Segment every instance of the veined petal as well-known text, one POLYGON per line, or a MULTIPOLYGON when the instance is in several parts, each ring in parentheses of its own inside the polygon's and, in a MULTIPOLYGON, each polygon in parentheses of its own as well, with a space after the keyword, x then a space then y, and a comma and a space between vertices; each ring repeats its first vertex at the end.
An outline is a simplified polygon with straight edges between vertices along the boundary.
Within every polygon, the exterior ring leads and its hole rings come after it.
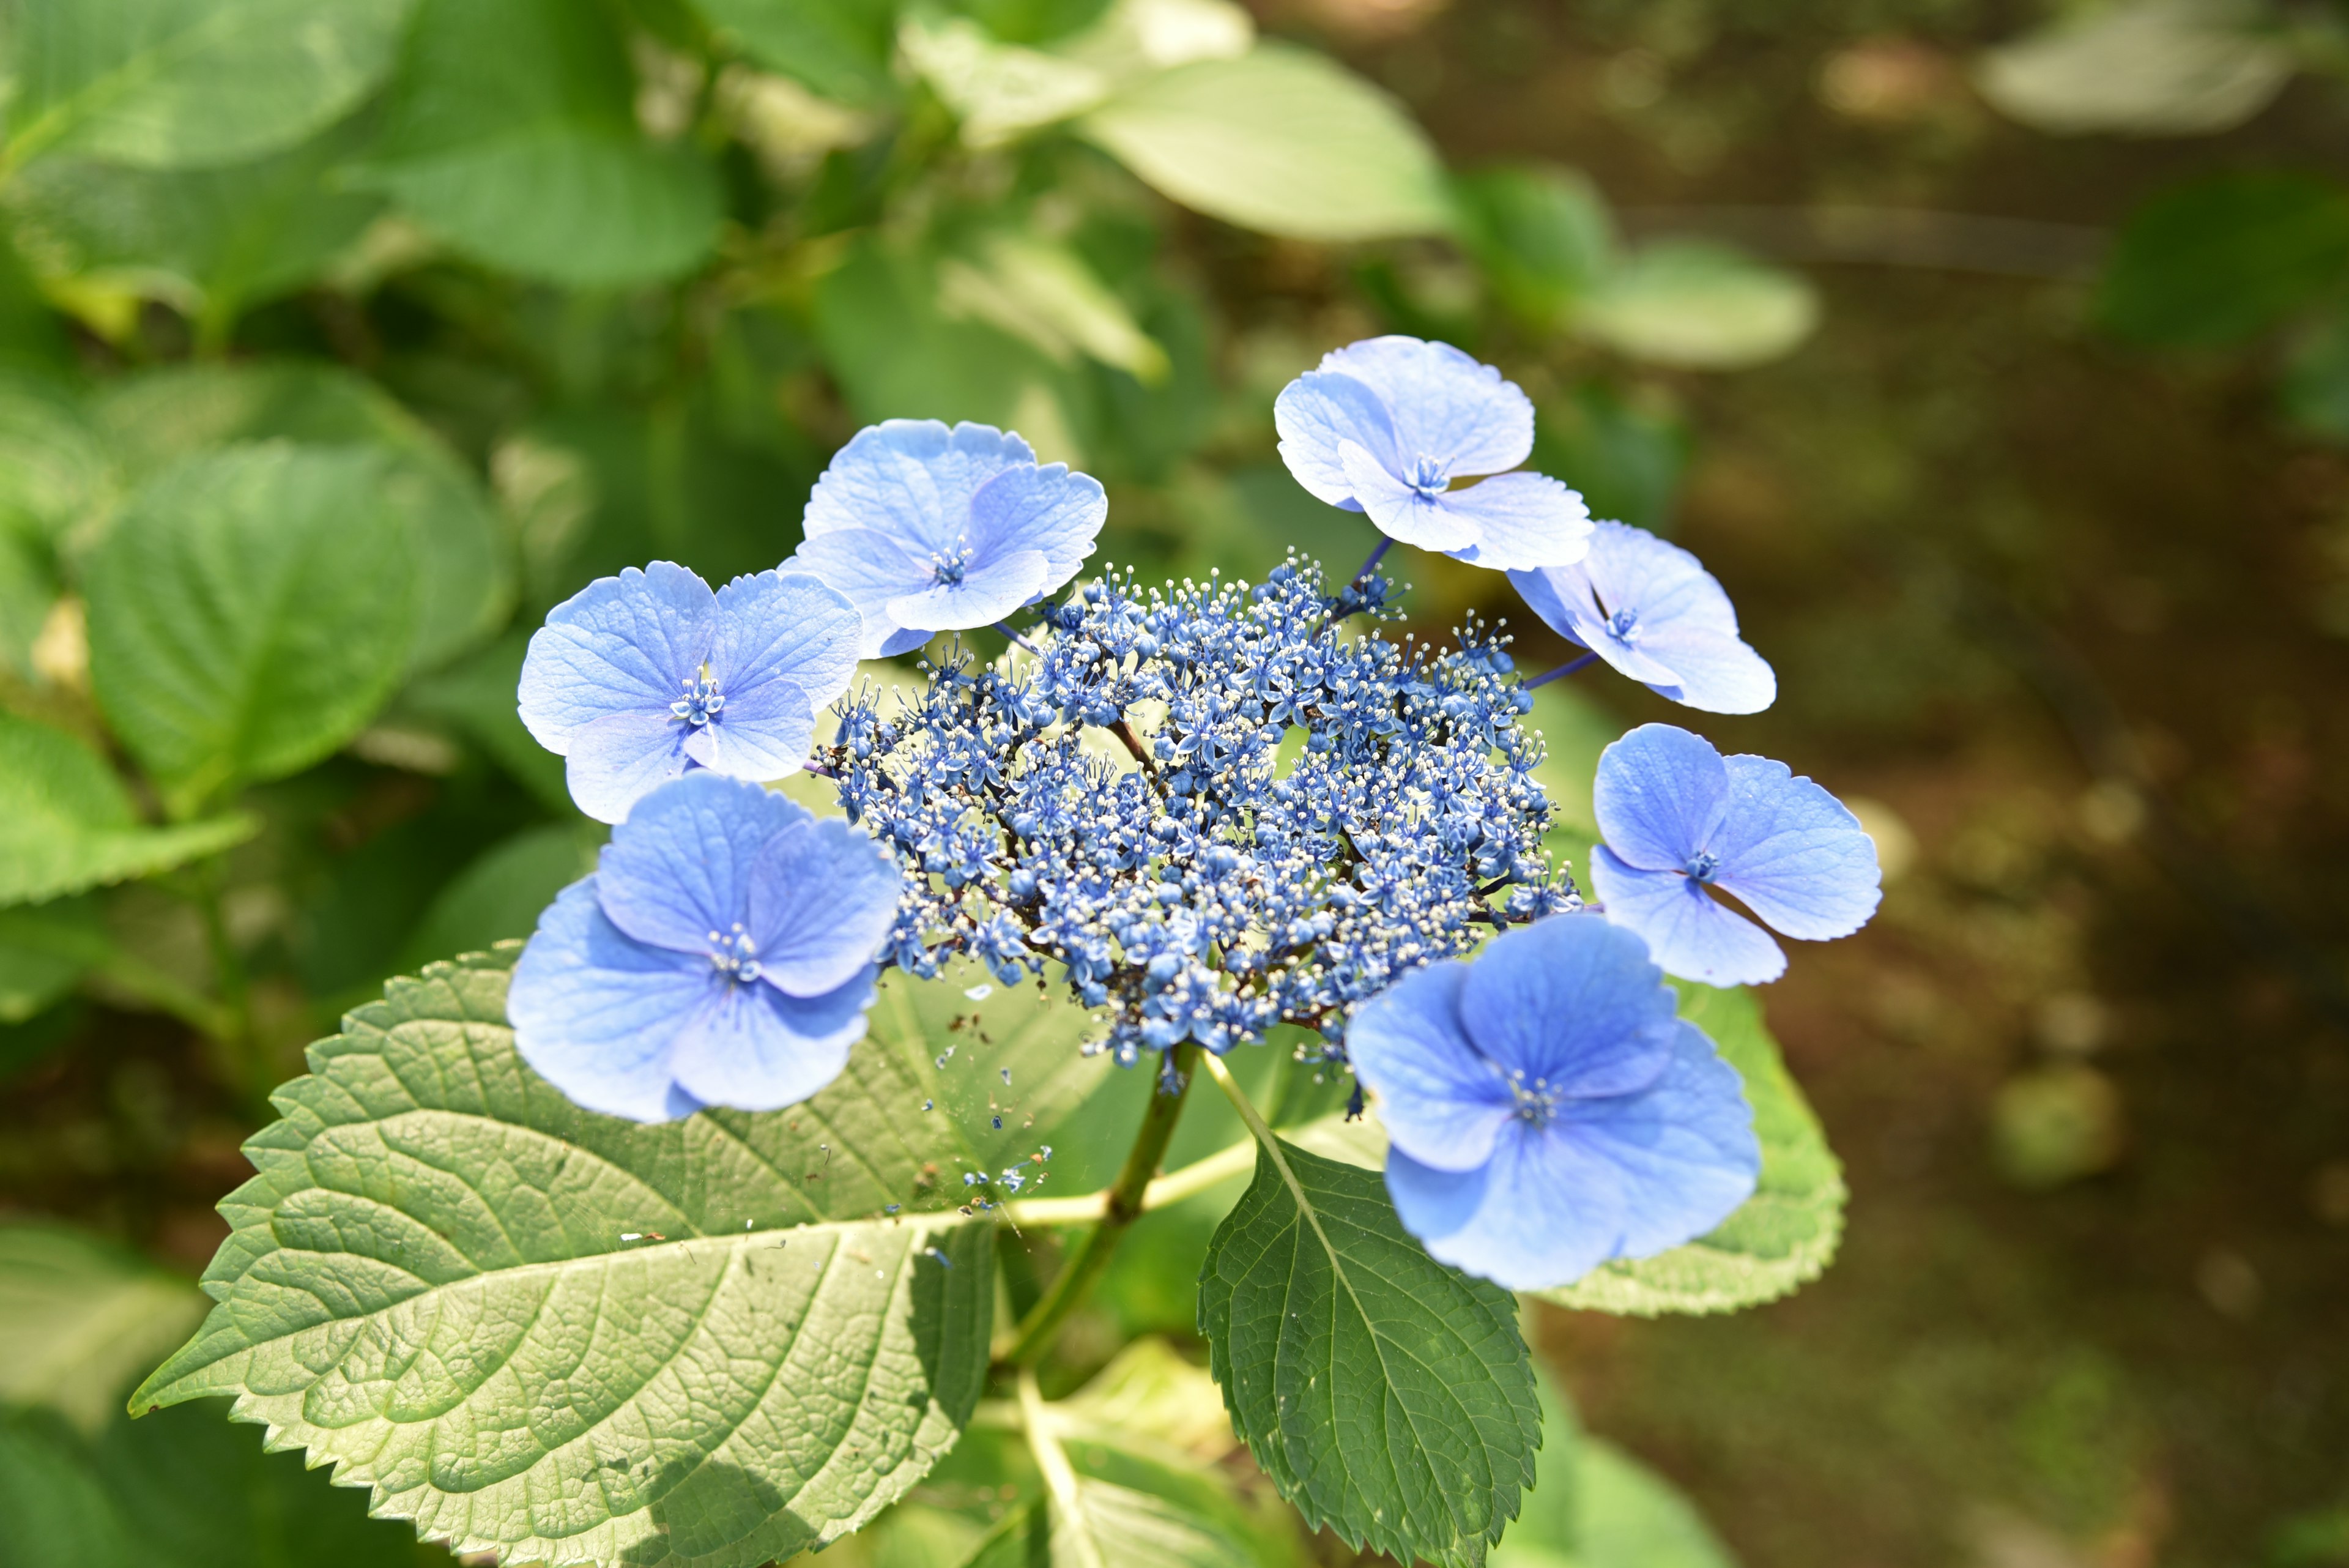
POLYGON ((793 826, 768 842, 754 862, 750 886, 750 927, 765 980, 789 995, 810 997, 830 992, 871 964, 895 919, 905 878, 894 858, 864 833, 836 818, 793 826))
POLYGON ((833 1081, 845 1067, 851 1046, 866 1033, 865 1010, 876 995, 871 966, 824 996, 805 1000, 790 997, 763 983, 727 984, 684 1022, 676 1040, 673 1058, 678 1085, 706 1104, 754 1111, 776 1110, 809 1099, 833 1081))
POLYGON ((1478 536, 1475 522, 1447 508, 1442 497, 1423 494, 1382 468, 1368 450, 1350 441, 1340 442, 1340 457, 1356 501, 1381 531, 1396 540, 1425 549, 1450 552, 1474 544, 1478 536))
POLYGON ((1349 441, 1369 452, 1374 463, 1392 476, 1400 472, 1402 461, 1396 454, 1393 425, 1386 407, 1371 386, 1350 376, 1316 370, 1298 377, 1278 395, 1275 413, 1281 457, 1299 483, 1320 500, 1352 510, 1362 510, 1339 450, 1349 441))
POLYGON ((1447 491, 1438 498, 1447 511, 1471 521, 1479 532, 1475 544, 1448 553, 1469 564, 1500 571, 1567 566, 1581 559, 1588 548, 1591 525, 1588 508, 1579 493, 1557 481, 1537 473, 1518 472, 1500 473, 1466 488, 1447 491))
POLYGON ((709 958, 713 930, 728 940, 738 923, 749 929, 751 870, 760 852, 777 833, 813 820, 812 814, 784 796, 711 772, 694 772, 642 799, 602 851, 596 878, 601 907, 616 926, 639 941, 709 958))
POLYGON ((1675 672, 1658 663, 1635 646, 1612 634, 1591 596, 1586 562, 1564 567, 1532 571, 1513 571, 1509 575, 1521 597, 1547 625, 1565 638, 1597 653, 1609 666, 1632 680, 1652 687, 1675 680, 1675 672))
POLYGON ((531 1067, 574 1102, 589 1109, 647 1123, 673 1118, 672 1051, 684 1023, 723 982, 708 960, 637 943, 612 924, 600 908, 594 877, 568 887, 545 911, 515 967, 506 1005, 517 1051, 531 1067))
POLYGON ((1662 1072, 1669 1053, 1675 1001, 1639 936, 1587 914, 1567 912, 1503 934, 1486 944, 1471 964, 1458 1001, 1458 1016, 1477 1050, 1529 1085, 1541 1085, 1564 1098, 1616 1096, 1646 1086, 1662 1072))
POLYGON ((688 770, 688 732, 665 707, 656 710, 637 710, 611 713, 574 732, 565 764, 566 785, 579 809, 595 820, 616 824, 625 820, 636 801, 688 770))
POLYGON ((736 578, 717 594, 710 661, 715 682, 731 704, 737 693, 779 677, 797 686, 812 708, 823 707, 845 691, 854 675, 864 634, 860 613, 851 599, 809 573, 769 571, 736 578))
POLYGON ((935 579, 935 564, 926 556, 916 556, 892 535, 874 529, 845 529, 805 539, 778 570, 785 574, 812 576, 850 602, 861 618, 858 657, 882 657, 884 645, 899 628, 889 617, 887 607, 891 599, 923 589, 935 579))
POLYGON ((976 572, 1024 549, 1041 553, 1049 565, 1040 591, 1049 593, 1065 584, 1092 552, 1107 514, 1106 495, 1097 480, 1057 463, 1038 467, 1017 467, 1002 471, 980 487, 971 501, 968 543, 970 568, 976 572))
POLYGON ((1806 777, 1795 777, 1785 764, 1757 756, 1735 755, 1725 759, 1731 801, 1724 826, 1716 842, 1722 866, 1716 880, 1771 926, 1791 937, 1821 940, 1850 934, 1872 917, 1880 898, 1880 873, 1875 846, 1853 814, 1823 787, 1806 777))
POLYGON ((1038 550, 1012 550, 982 567, 973 567, 959 582, 941 583, 894 598, 886 606, 886 615, 895 626, 932 632, 985 627, 1003 618, 1043 590, 1050 567, 1045 555, 1038 550))
POLYGON ((988 426, 963 423, 950 429, 938 421, 891 420, 861 431, 835 455, 815 486, 804 514, 803 534, 808 540, 846 529, 881 531, 920 557, 952 552, 968 528, 972 497, 982 484, 1007 467, 1034 464, 1034 452, 1020 437, 988 426))
POLYGON ((748 689, 727 692, 726 704, 717 721, 688 732, 684 742, 686 753, 703 767, 733 777, 759 781, 779 780, 798 772, 809 755, 815 725, 815 714, 807 696, 793 681, 778 677, 748 689))
POLYGON ((1469 1041, 1459 1015, 1458 1000, 1471 966, 1457 961, 1436 963, 1409 973, 1360 1009, 1347 1028, 1347 1050, 1361 1083, 1379 1096, 1381 1118, 1394 1144, 1431 1168, 1457 1172, 1479 1168, 1490 1158, 1495 1136, 1513 1114, 1513 1099, 1498 1064, 1480 1054, 1469 1041))
POLYGON ((1723 821, 1729 799, 1728 774, 1718 752, 1705 740, 1676 726, 1651 723, 1631 730, 1602 751, 1594 777, 1593 812, 1604 840, 1626 864, 1651 870, 1682 871, 1697 853, 1711 848, 1723 821))
POLYGON ((1764 659, 1740 639, 1734 609, 1726 593, 1692 554, 1641 530, 1610 522, 1599 524, 1584 568, 1593 602, 1593 626, 1602 640, 1592 645, 1628 674, 1679 702, 1713 712, 1759 711, 1775 699, 1775 675, 1764 659), (1657 674, 1633 671, 1603 644, 1630 649, 1657 674), (1626 611, 1633 618, 1630 643, 1612 631, 1607 618, 1626 611))
POLYGON ((1642 639, 1640 662, 1663 671, 1663 679, 1633 675, 1670 700, 1701 711, 1726 714, 1755 713, 1770 707, 1776 696, 1775 670, 1755 650, 1738 638, 1699 628, 1674 626, 1642 639))
POLYGON ((1701 1029, 1675 1019, 1672 1048, 1666 1072, 1640 1093, 1565 1106, 1553 1138, 1613 1168, 1625 1199, 1618 1257, 1648 1257, 1712 1231, 1754 1193, 1762 1155, 1741 1078, 1701 1029))
POLYGON ((1645 941, 1652 958, 1668 974, 1719 986, 1763 983, 1776 979, 1786 967, 1784 953, 1764 930, 1709 896, 1693 878, 1680 871, 1639 869, 1627 865, 1604 844, 1592 848, 1587 868, 1608 920, 1629 929, 1645 941))
POLYGON ((657 561, 645 569, 627 568, 616 576, 598 579, 552 610, 530 643, 517 692, 520 716, 535 739, 556 754, 567 753, 572 738, 582 727, 616 712, 667 708, 695 676, 710 649, 713 595, 698 575, 671 563, 657 561))
POLYGON ((1324 355, 1320 371, 1343 373, 1371 387, 1391 415, 1397 460, 1406 466, 1423 455, 1436 460, 1456 477, 1497 473, 1523 463, 1532 448, 1535 410, 1524 392, 1493 369, 1449 344, 1389 335, 1360 342, 1324 355))

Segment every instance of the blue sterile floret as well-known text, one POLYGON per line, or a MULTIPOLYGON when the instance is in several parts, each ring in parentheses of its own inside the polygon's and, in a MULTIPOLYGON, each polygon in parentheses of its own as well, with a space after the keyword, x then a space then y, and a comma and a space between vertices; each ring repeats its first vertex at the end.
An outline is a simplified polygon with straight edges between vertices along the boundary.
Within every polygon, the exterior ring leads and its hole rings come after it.
MULTIPOLYGON (((887 952, 908 971, 933 976, 949 953, 970 953, 1007 982, 1051 971, 1107 1020, 1102 1044, 1124 1062, 1190 1039, 1219 1053, 1288 1022, 1341 1041, 1350 1008, 1419 965, 1465 952, 1492 930, 1579 905, 1572 882, 1541 854, 1550 807, 1532 774, 1541 756, 1504 643, 1472 623, 1451 650, 1346 631, 1316 569, 1292 559, 1257 585, 1212 580, 1142 592, 1129 574, 1094 582, 1043 615, 1034 654, 985 668, 960 655, 936 667, 918 701, 898 713, 874 690, 848 701, 829 762, 846 809, 914 873, 887 952)), ((1378 610, 1387 585, 1371 578, 1346 602, 1378 610)))

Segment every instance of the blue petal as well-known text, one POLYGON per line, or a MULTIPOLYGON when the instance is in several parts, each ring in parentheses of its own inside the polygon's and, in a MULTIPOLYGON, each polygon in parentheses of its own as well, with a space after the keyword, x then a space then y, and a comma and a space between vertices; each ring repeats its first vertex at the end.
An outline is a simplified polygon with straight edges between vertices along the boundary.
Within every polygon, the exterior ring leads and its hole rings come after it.
POLYGON ((1447 507, 1443 497, 1426 495, 1390 474, 1367 449, 1350 441, 1340 442, 1340 457, 1353 493, 1364 512, 1390 537, 1423 549, 1448 552, 1474 545, 1478 535, 1476 523, 1447 507))
POLYGON ((1737 755, 1724 759, 1731 794, 1727 820, 1714 845, 1722 864, 1717 881, 1768 924, 1791 937, 1822 940, 1850 934, 1869 919, 1879 901, 1880 875, 1875 846, 1853 815, 1827 791, 1807 778, 1792 776, 1786 765, 1757 756, 1737 755))
POLYGON ((811 814, 783 795, 712 773, 694 772, 641 799, 602 852, 596 879, 602 907, 615 924, 638 940, 709 959, 710 931, 730 934, 734 924, 749 925, 752 867, 765 843, 788 827, 813 820, 811 814))
POLYGON ((1459 1016, 1475 1047, 1504 1068, 1570 1098, 1619 1095, 1645 1086, 1664 1069, 1675 1001, 1639 937, 1589 915, 1568 912, 1501 935, 1486 944, 1473 961, 1459 1002, 1459 1016))
POLYGON ((890 535, 922 557, 952 552, 968 529, 972 497, 982 484, 1007 467, 1034 465, 1033 451, 1019 437, 984 425, 958 424, 951 430, 937 421, 891 420, 861 431, 833 460, 812 492, 803 519, 803 534, 808 540, 845 529, 874 529, 890 535))
POLYGON ((874 970, 869 966, 833 992, 811 1000, 793 999, 763 983, 724 986, 686 1020, 676 1039, 673 1057, 678 1084, 702 1103, 753 1111, 778 1110, 810 1098, 836 1079, 846 1064, 851 1046, 866 1033, 864 1011, 875 998, 874 970))
POLYGON ((1523 463, 1533 447, 1534 410, 1525 393, 1498 372, 1451 345, 1391 335, 1363 341, 1326 354, 1319 370, 1344 374, 1370 386, 1384 405, 1392 421, 1395 456, 1407 466, 1422 456, 1436 459, 1455 477, 1497 473, 1523 463))
POLYGON ((1039 550, 1015 550, 1002 553, 985 566, 972 568, 958 582, 936 584, 889 600, 885 611, 896 627, 930 633, 992 625, 1038 596, 1046 587, 1051 568, 1046 556, 1039 550))
POLYGON ((723 983, 706 958, 677 953, 636 942, 615 927, 603 913, 593 877, 567 888, 543 914, 515 967, 506 1006, 517 1051, 531 1067, 574 1102, 587 1108, 645 1122, 667 1121, 682 1112, 674 1104, 671 1063, 673 1044, 684 1022, 723 983))
POLYGON ((1580 494, 1556 480, 1532 472, 1506 472, 1439 496, 1440 503, 1452 514, 1470 521, 1478 531, 1475 544, 1448 552, 1464 562, 1495 571, 1568 565, 1582 558, 1588 549, 1591 527, 1588 511, 1580 494))
MULTIPOLYGON (((1726 593, 1692 554, 1645 532, 1617 523, 1600 524, 1585 566, 1603 630, 1607 616, 1628 607, 1638 617, 1634 636, 1639 652, 1667 673, 1662 680, 1635 675, 1671 700, 1708 711, 1735 713, 1760 711, 1775 699, 1775 672, 1739 636, 1735 611, 1726 593)), ((1608 635, 1595 645, 1607 657, 1606 644, 1622 645, 1620 639, 1608 635)))
POLYGON ((758 781, 781 779, 798 772, 807 758, 814 732, 815 714, 807 696, 794 682, 778 677, 743 690, 728 691, 724 709, 713 722, 685 733, 684 753, 703 767, 732 777, 758 781))
POLYGON ((1608 920, 1638 934, 1666 973, 1718 986, 1764 983, 1775 979, 1785 970, 1785 953, 1762 929, 1711 897, 1696 880, 1677 870, 1646 870, 1630 867, 1603 845, 1593 847, 1587 868, 1608 920))
POLYGON ((667 708, 695 676, 710 649, 713 595, 698 575, 668 562, 655 562, 642 571, 630 566, 616 577, 600 578, 554 608, 531 639, 518 689, 519 715, 538 742, 558 754, 566 754, 572 736, 586 724, 616 712, 667 708))
POLYGON ((1432 1168, 1454 1171, 1476 1168, 1489 1159, 1495 1136, 1513 1114, 1514 1100, 1497 1066, 1469 1044, 1456 1005, 1469 964, 1447 961, 1410 972, 1358 1011, 1347 1027, 1347 1051, 1361 1083, 1379 1096, 1380 1117, 1393 1143, 1432 1168))
POLYGON ((1613 635, 1592 594, 1585 562, 1566 567, 1510 572, 1510 579, 1523 599, 1547 626, 1574 643, 1592 649, 1618 671, 1653 689, 1676 681, 1676 673, 1649 658, 1638 647, 1613 635))
POLYGON ((565 766, 566 786, 580 810, 598 821, 616 824, 626 819, 636 801, 688 770, 689 755, 684 745, 688 734, 665 707, 657 710, 637 710, 609 714, 574 732, 565 766))
POLYGON ((905 879, 895 859, 863 832, 838 819, 825 819, 789 828, 768 842, 754 863, 750 888, 750 923, 763 976, 781 991, 802 998, 833 992, 871 963, 895 919, 905 879))
POLYGON ((1402 1220, 1437 1259, 1517 1291, 1563 1285, 1611 1259, 1643 1257, 1685 1243, 1713 1230, 1751 1194, 1759 1168, 1759 1149, 1736 1075, 1693 1027, 1677 1023, 1668 1066, 1652 1085, 1638 1094, 1574 1103, 1570 1114, 1543 1128, 1514 1121, 1496 1141, 1493 1159, 1479 1171, 1454 1175, 1420 1166, 1400 1148, 1390 1149, 1386 1179, 1402 1220))
POLYGON ((812 576, 848 600, 861 618, 861 632, 857 645, 859 658, 881 657, 897 626, 887 614, 890 600, 925 589, 936 580, 936 566, 926 553, 917 555, 893 535, 874 529, 844 529, 805 539, 779 569, 789 574, 812 576))
POLYGON ((1682 870, 1698 852, 1708 849, 1722 825, 1728 804, 1727 774, 1717 750, 1700 737, 1674 726, 1652 723, 1633 729, 1602 751, 1594 776, 1593 811, 1603 838, 1627 864, 1651 870, 1682 870))
POLYGON ((780 677, 798 687, 812 710, 824 707, 845 691, 853 679, 863 637, 860 613, 851 600, 810 574, 770 571, 736 578, 716 595, 714 633, 710 659, 713 679, 730 704, 736 692, 780 677))
POLYGON ((1300 485, 1321 501, 1353 510, 1362 510, 1340 453, 1340 444, 1350 441, 1364 449, 1392 478, 1401 473, 1402 462, 1395 454, 1393 427, 1385 406, 1369 386, 1350 377, 1317 371, 1304 374, 1291 381, 1277 400, 1275 412, 1281 458, 1300 485))
POLYGON ((1006 469, 984 484, 974 496, 970 507, 969 566, 975 573, 1014 553, 1028 550, 1040 551, 1049 565, 1040 591, 1049 594, 1066 583, 1092 551, 1107 514, 1106 496, 1099 482, 1058 463, 1040 467, 1006 469))

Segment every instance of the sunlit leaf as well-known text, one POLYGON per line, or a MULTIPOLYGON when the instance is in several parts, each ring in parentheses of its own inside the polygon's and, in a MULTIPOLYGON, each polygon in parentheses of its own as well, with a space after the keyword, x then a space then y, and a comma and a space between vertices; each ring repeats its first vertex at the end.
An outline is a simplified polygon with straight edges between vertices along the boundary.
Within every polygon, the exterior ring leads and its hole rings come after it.
MULTIPOLYGON (((35 722, 0 711, 0 906, 35 902, 156 873, 220 851, 252 836, 259 825, 238 814, 159 828, 142 824, 122 783, 104 760, 75 736, 35 722)), ((20 940, 30 942, 35 933, 18 932, 20 940)))
POLYGON ((909 17, 900 33, 900 47, 915 68, 958 117, 963 140, 975 149, 999 145, 1037 128, 1069 119, 1103 101, 1112 88, 1110 77, 1090 66, 1053 54, 995 41, 977 23, 962 17, 929 18, 909 17))
POLYGON ((1797 346, 1816 327, 1820 310, 1816 294, 1803 278, 1757 262, 1734 250, 1707 242, 1667 240, 1643 246, 1609 274, 1588 297, 1575 323, 1580 332, 1634 358, 1667 365, 1708 369, 1740 369, 1779 357, 1797 346))
POLYGON ((949 315, 979 319, 1029 342, 1060 363, 1069 363, 1081 354, 1129 373, 1144 383, 1164 382, 1171 369, 1166 352, 1141 328, 1124 305, 1070 249, 1032 234, 997 234, 981 242, 968 256, 947 256, 939 266, 940 303, 949 315))
POLYGON ((188 1283, 94 1236, 52 1224, 0 1223, 0 1403, 50 1405, 85 1433, 95 1434, 119 1413, 122 1396, 143 1371, 190 1331, 204 1313, 204 1298, 188 1283))
POLYGON ((2140 135, 2195 135, 2226 130, 2253 117, 2278 95, 2295 66, 2289 46, 2264 26, 2269 13, 2252 0, 2122 0, 2121 4, 2087 11, 1985 54, 1975 74, 1983 96, 2002 113, 2036 130, 2062 134, 2105 131, 2140 135))

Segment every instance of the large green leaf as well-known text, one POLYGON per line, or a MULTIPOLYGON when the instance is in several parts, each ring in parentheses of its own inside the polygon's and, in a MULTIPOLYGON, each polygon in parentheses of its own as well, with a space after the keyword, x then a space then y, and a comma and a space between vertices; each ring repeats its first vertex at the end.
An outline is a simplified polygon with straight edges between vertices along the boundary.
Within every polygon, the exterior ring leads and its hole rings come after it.
POLYGON ((1261 1466, 1309 1523, 1406 1561, 1418 1556, 1445 1566, 1476 1564, 1517 1511, 1521 1490, 1531 1482, 1539 1428, 1533 1374, 1508 1293, 1434 1262, 1403 1230, 1377 1173, 1321 1158, 1284 1142, 1278 1163, 1260 1150, 1254 1181, 1214 1237, 1200 1286, 1199 1323, 1235 1425, 1261 1466))
POLYGON ((203 1299, 190 1284, 96 1237, 57 1226, 16 1223, 0 1226, 0 1403, 50 1405, 85 1432, 97 1432, 118 1412, 120 1397, 146 1366, 185 1335, 203 1314, 203 1299))
POLYGON ((1985 54, 1975 75, 1984 97, 2002 112, 2035 130, 2059 134, 2109 132, 2140 135, 2192 135, 2223 131, 2253 117, 2281 92, 2294 70, 2293 52, 2277 16, 2256 0, 2120 0, 2116 4, 2062 13, 2059 21, 1985 54))
POLYGON ((1673 982, 1681 994, 1681 1015, 1708 1034, 1744 1080, 1764 1158, 1755 1193, 1714 1231, 1690 1243, 1647 1259, 1608 1262, 1571 1285, 1533 1293, 1564 1306, 1640 1315, 1723 1313, 1781 1298, 1824 1272, 1840 1241, 1847 1192, 1839 1163, 1827 1146, 1818 1122, 1784 1064, 1751 991, 1673 982))
POLYGON ((1788 352, 1810 334, 1819 319, 1818 297, 1803 278, 1755 261, 1733 248, 1708 242, 1663 240, 1646 245, 1609 272, 1589 295, 1575 322, 1578 331, 1631 358, 1666 365, 1708 369, 1736 369, 1765 361, 1788 352))
POLYGON ((888 0, 695 0, 695 4, 726 41, 740 48, 764 67, 792 76, 820 95, 850 103, 867 103, 886 97, 890 90, 889 61, 896 6, 888 0))
POLYGON ((0 36, 14 88, 7 111, 6 161, 20 164, 47 152, 71 151, 145 168, 189 168, 234 161, 292 145, 337 119, 377 84, 389 68, 411 0, 17 0, 0 36))
POLYGON ((2166 346, 2222 345, 2249 338, 2313 304, 2349 296, 2349 187, 2316 175, 2267 170, 2223 174, 2182 185, 2148 200, 2125 224, 2106 265, 2095 307, 2100 325, 2132 342, 2166 346))
POLYGON ((241 814, 159 828, 140 823, 126 789, 104 760, 71 734, 0 711, 0 906, 37 901, 146 876, 219 851, 252 836, 258 825, 241 814))
POLYGON ((271 442, 198 456, 167 469, 140 488, 90 563, 88 585, 92 688, 123 742, 163 784, 174 807, 185 812, 229 785, 289 774, 333 751, 366 724, 406 669, 419 623, 417 539, 385 491, 392 477, 388 454, 369 448, 304 449, 271 442))
POLYGON ((1502 304, 1536 327, 1550 327, 1561 323, 1612 262, 1615 244, 1611 215, 1597 187, 1581 172, 1547 165, 1503 165, 1457 178, 1453 188, 1460 211, 1461 238, 1502 304))
POLYGON ((1316 240, 1355 240, 1442 232, 1451 222, 1451 203, 1434 152, 1418 127, 1385 94, 1321 56, 1267 44, 1237 58, 1203 60, 1138 78, 1079 122, 1079 129, 1168 197, 1216 217, 1267 233, 1316 240))
POLYGON ((205 1279, 219 1305, 200 1333, 133 1397, 134 1408, 231 1393, 240 1419, 265 1422, 348 1485, 372 1486, 377 1514, 412 1520, 426 1536, 518 1562, 753 1564, 844 1535, 905 1492, 954 1439, 985 1377, 993 1289, 991 1227, 955 1210, 968 1155, 947 1120, 918 1112, 936 1085, 924 1061, 868 1041, 835 1085, 806 1105, 763 1115, 716 1112, 647 1127, 580 1110, 525 1067, 502 1021, 511 948, 400 979, 309 1054, 313 1074, 278 1091, 284 1118, 246 1145, 259 1175, 222 1203, 234 1228, 205 1279))
POLYGON ((690 146, 658 146, 644 139, 633 117, 634 82, 623 39, 602 11, 560 0, 423 0, 393 99, 383 145, 362 176, 385 189, 422 224, 481 262, 524 275, 572 286, 620 286, 673 276, 698 265, 714 243, 720 210, 715 172, 690 146))

